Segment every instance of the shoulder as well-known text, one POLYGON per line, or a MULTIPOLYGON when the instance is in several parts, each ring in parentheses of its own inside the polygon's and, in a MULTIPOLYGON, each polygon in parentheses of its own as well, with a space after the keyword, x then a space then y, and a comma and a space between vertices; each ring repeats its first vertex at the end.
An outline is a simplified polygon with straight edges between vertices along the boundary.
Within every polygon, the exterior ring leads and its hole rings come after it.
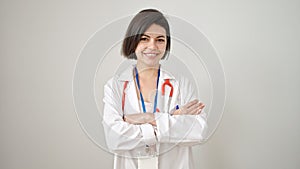
POLYGON ((175 85, 181 88, 181 87, 188 86, 192 85, 193 79, 191 79, 188 77, 180 73, 180 71, 170 71, 163 69, 162 72, 162 77, 165 81, 165 79, 169 79, 173 85, 175 85))
POLYGON ((133 79, 132 72, 133 68, 132 66, 128 66, 128 67, 122 70, 119 70, 114 76, 109 79, 105 85, 105 88, 117 89, 121 89, 126 81, 132 81, 133 79))
POLYGON ((192 99, 193 98, 197 97, 198 93, 197 91, 196 82, 192 75, 193 74, 189 74, 183 73, 179 70, 170 70, 172 71, 167 71, 166 75, 172 78, 170 80, 175 89, 178 89, 182 99, 187 101, 192 99))

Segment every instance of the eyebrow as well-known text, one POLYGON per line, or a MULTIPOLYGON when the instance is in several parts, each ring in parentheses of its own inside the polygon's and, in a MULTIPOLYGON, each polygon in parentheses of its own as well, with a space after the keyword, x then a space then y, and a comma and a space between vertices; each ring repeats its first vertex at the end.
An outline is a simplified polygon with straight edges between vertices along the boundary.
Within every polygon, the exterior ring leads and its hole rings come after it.
MULTIPOLYGON (((165 36, 164 35, 160 35, 155 38, 165 38, 165 36)), ((146 36, 146 37, 150 38, 150 36, 145 34, 142 34, 142 36, 146 36)))

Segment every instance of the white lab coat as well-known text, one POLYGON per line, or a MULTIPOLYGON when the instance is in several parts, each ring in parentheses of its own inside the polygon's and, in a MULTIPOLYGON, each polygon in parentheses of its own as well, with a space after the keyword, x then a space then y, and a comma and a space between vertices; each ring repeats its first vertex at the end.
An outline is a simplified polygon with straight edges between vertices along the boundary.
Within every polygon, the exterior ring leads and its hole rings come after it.
MULTIPOLYGON (((137 157, 145 154, 145 148, 147 144, 158 152, 158 169, 165 169, 169 168, 176 169, 194 169, 193 165, 192 150, 191 146, 202 142, 205 138, 205 132, 207 128, 206 118, 206 114, 202 111, 200 115, 174 115, 170 114, 176 105, 182 106, 196 98, 195 88, 190 84, 188 80, 182 77, 175 77, 161 68, 158 90, 158 104, 157 108, 161 111, 155 113, 157 128, 149 124, 135 125, 123 121, 122 100, 122 94, 125 81, 129 81, 125 91, 125 101, 124 114, 140 113, 139 102, 136 91, 135 84, 133 77, 134 64, 119 75, 116 75, 108 81, 104 88, 104 104, 103 123, 107 146, 110 151, 115 153, 114 164, 114 169, 137 169, 137 157), (166 112, 167 108, 167 99, 170 91, 166 86, 166 98, 161 95, 161 89, 165 79, 169 79, 174 88, 174 92, 170 104, 170 112, 166 112)), ((147 107, 153 107, 151 105, 147 107)))

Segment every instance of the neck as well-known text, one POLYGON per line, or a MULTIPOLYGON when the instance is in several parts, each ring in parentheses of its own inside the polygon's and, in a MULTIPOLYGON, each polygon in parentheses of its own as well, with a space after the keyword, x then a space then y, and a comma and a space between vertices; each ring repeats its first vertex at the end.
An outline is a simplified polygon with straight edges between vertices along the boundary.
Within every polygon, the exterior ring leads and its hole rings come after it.
POLYGON ((151 67, 145 66, 142 65, 137 63, 137 67, 138 73, 140 78, 149 79, 155 77, 157 77, 158 74, 159 64, 155 66, 151 67))

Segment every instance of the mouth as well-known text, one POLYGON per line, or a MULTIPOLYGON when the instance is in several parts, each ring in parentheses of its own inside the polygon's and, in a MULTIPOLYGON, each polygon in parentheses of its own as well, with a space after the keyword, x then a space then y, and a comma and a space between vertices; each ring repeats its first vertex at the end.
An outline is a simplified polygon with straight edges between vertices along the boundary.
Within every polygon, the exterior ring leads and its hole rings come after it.
POLYGON ((151 52, 144 52, 143 55, 147 57, 151 57, 151 58, 155 57, 159 55, 159 53, 151 52))

